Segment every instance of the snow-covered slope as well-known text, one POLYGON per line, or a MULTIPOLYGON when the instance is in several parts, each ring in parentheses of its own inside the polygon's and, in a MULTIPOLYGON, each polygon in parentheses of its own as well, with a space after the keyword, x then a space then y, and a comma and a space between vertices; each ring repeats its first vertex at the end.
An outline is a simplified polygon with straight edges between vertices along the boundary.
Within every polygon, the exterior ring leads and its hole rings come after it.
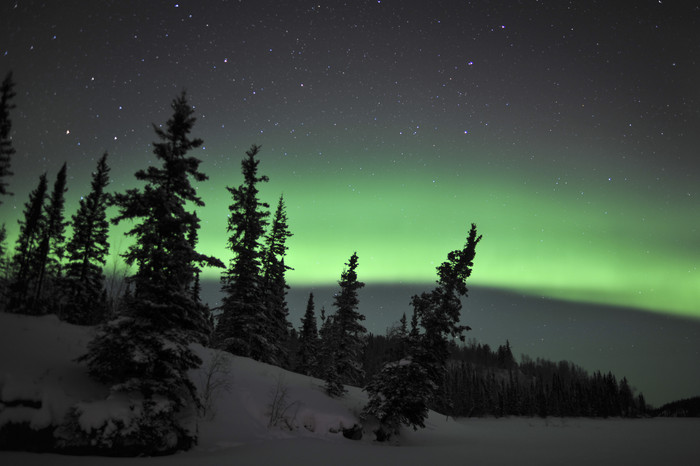
POLYGON ((81 400, 104 398, 107 393, 106 389, 89 378, 84 367, 74 360, 84 353, 87 344, 92 337, 94 328, 80 327, 61 322, 55 315, 36 317, 0 313, 0 399, 7 405, 0 412, 0 427, 7 422, 29 422, 33 428, 42 428, 60 423, 70 406, 81 400))
POLYGON ((214 392, 211 411, 205 415, 200 425, 200 447, 208 449, 215 449, 221 446, 255 442, 270 438, 283 439, 303 437, 313 437, 321 439, 330 439, 342 437, 341 430, 360 422, 358 416, 366 400, 359 388, 349 387, 349 394, 341 399, 334 399, 327 396, 323 390, 323 381, 284 370, 276 367, 196 345, 195 350, 204 362, 200 370, 193 373, 192 377, 201 393, 206 391, 206 380, 212 366, 223 361, 219 373, 213 376, 225 385, 214 392))
MULTIPOLYGON (((373 442, 372 425, 365 425, 365 434, 360 441, 345 439, 340 430, 359 422, 358 414, 367 399, 360 389, 351 387, 342 399, 331 399, 324 394, 322 381, 286 371, 275 367, 201 347, 195 347, 205 363, 190 375, 204 393, 209 379, 212 405, 199 422, 199 445, 190 451, 167 457, 140 459, 140 463, 164 465, 281 465, 440 464, 451 462, 475 464, 564 464, 571 465, 668 464, 685 465, 698 464, 697 436, 700 431, 700 419, 603 420, 573 419, 485 419, 453 420, 432 412, 423 430, 405 432, 392 445, 373 442), (276 405, 278 416, 271 415, 276 405)), ((85 349, 94 332, 92 328, 74 326, 61 322, 53 316, 31 317, 0 313, 0 393, 7 404, 0 412, 0 424, 13 420, 30 422, 37 428, 59 423, 71 405, 82 400, 98 400, 106 397, 106 389, 88 378, 84 367, 74 361, 85 349), (39 407, 23 406, 20 400, 40 400, 39 407)), ((95 465, 96 458, 0 451, 0 465, 95 465)), ((99 465, 130 464, 134 459, 100 458, 99 465)))

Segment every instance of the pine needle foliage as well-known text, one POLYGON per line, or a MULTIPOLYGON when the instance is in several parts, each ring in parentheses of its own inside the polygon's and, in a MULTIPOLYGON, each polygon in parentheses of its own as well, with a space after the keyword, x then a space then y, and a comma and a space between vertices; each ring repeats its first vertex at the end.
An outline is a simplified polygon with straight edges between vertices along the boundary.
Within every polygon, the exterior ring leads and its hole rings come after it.
POLYGON ((335 314, 328 317, 326 324, 328 328, 324 330, 325 345, 329 354, 324 369, 327 393, 332 396, 338 396, 346 392, 342 384, 362 384, 364 374, 361 364, 361 360, 366 330, 361 323, 366 317, 358 311, 359 301, 358 292, 365 284, 358 280, 356 269, 359 263, 356 251, 348 261, 339 281, 340 290, 334 297, 335 314))
POLYGON ((224 296, 216 332, 216 342, 218 347, 234 354, 268 362, 271 355, 275 355, 276 351, 271 331, 272 325, 271 319, 267 311, 267 301, 263 263, 265 252, 263 246, 264 237, 269 215, 269 204, 260 201, 258 184, 270 181, 266 175, 258 176, 258 166, 261 161, 256 158, 261 146, 253 145, 247 152, 241 163, 244 180, 240 187, 226 187, 232 197, 233 202, 229 207, 230 214, 227 229, 229 234, 228 247, 233 254, 227 269, 222 275, 221 279, 224 296))
POLYGON ((319 347, 319 338, 316 319, 314 311, 315 306, 313 293, 310 293, 307 303, 305 313, 301 320, 302 324, 299 334, 299 347, 297 357, 297 364, 296 371, 308 375, 315 375, 319 361, 318 355, 319 347))
POLYGON ((9 288, 9 296, 7 310, 18 313, 34 313, 30 303, 30 291, 34 290, 39 271, 39 254, 43 231, 45 227, 44 205, 47 198, 48 183, 46 173, 40 176, 38 186, 30 192, 29 198, 24 206, 23 219, 19 220, 20 229, 11 266, 12 272, 9 288))
POLYGON ((101 321, 105 316, 107 306, 105 291, 105 277, 103 270, 109 250, 109 243, 108 239, 109 227, 106 210, 111 197, 106 191, 109 181, 109 167, 107 163, 107 152, 98 161, 96 170, 93 174, 90 194, 81 198, 77 212, 71 218, 73 235, 66 246, 67 262, 65 269, 65 279, 62 286, 66 301, 61 316, 64 320, 75 324, 92 325, 101 321))
POLYGON ((192 241, 192 231, 199 227, 199 217, 187 209, 189 205, 204 206, 190 180, 201 182, 208 178, 199 170, 200 160, 186 154, 202 144, 202 140, 189 137, 195 119, 184 92, 172 102, 173 115, 163 127, 153 125, 159 141, 153 144, 156 157, 163 164, 137 171, 135 177, 144 183, 143 189, 131 189, 113 196, 120 213, 111 221, 135 220, 135 226, 126 233, 136 240, 123 256, 128 264, 138 266, 135 275, 129 278, 134 290, 127 299, 123 313, 101 326, 97 336, 89 345, 89 353, 81 358, 87 361, 90 374, 102 382, 111 384, 113 392, 140 393, 142 397, 142 431, 139 436, 145 439, 165 433, 175 438, 175 448, 188 448, 196 439, 196 432, 183 426, 183 413, 196 413, 198 402, 195 388, 186 372, 199 366, 201 362, 188 346, 193 342, 206 343, 211 331, 204 307, 193 299, 192 288, 200 266, 224 266, 218 259, 198 253, 192 241))
POLYGON ((57 280, 61 277, 65 242, 65 230, 67 223, 64 219, 65 193, 67 192, 67 166, 65 162, 58 173, 52 191, 44 208, 44 216, 45 220, 41 233, 41 239, 36 260, 38 269, 38 274, 32 300, 32 305, 38 313, 56 312, 54 300, 49 299, 48 302, 44 302, 44 295, 45 288, 49 288, 48 296, 55 294, 57 280))
POLYGON ((466 282, 472 271, 476 247, 481 238, 476 231, 476 226, 472 224, 464 248, 449 253, 446 260, 437 269, 437 286, 430 292, 412 297, 414 312, 411 324, 411 331, 407 333, 405 317, 402 323, 401 337, 403 341, 400 346, 406 350, 406 356, 399 360, 387 363, 365 388, 370 398, 363 411, 363 416, 375 416, 381 424, 376 433, 378 440, 385 440, 398 433, 401 425, 411 426, 415 429, 424 427, 424 421, 428 414, 429 407, 436 405, 444 377, 451 344, 455 338, 464 339, 463 332, 470 328, 460 324, 461 298, 466 297, 468 292, 466 282))
POLYGON ((11 170, 11 158, 15 151, 12 142, 11 132, 12 124, 10 117, 10 111, 17 107, 11 101, 16 95, 14 88, 15 84, 12 72, 8 72, 0 87, 0 204, 2 204, 2 195, 11 195, 12 193, 8 191, 8 182, 4 180, 13 174, 11 170))
POLYGON ((267 318, 272 326, 269 330, 275 347, 275 353, 270 356, 269 362, 286 367, 290 358, 287 352, 287 343, 291 326, 287 319, 289 312, 286 300, 287 291, 289 287, 286 281, 286 272, 293 269, 285 264, 285 259, 287 248, 286 241, 293 235, 289 230, 284 199, 281 195, 271 224, 269 232, 265 239, 265 251, 263 263, 263 275, 266 298, 266 304, 267 318))

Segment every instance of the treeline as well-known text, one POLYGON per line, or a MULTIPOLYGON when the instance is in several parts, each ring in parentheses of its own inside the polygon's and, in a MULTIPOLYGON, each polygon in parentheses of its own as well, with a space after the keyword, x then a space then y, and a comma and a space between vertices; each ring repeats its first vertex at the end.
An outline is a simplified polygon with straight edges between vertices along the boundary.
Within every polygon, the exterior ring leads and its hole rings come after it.
MULTIPOLYGON (((452 342, 449 360, 439 394, 430 407, 443 414, 458 417, 504 416, 613 417, 638 417, 652 414, 641 392, 636 397, 626 378, 618 379, 611 373, 603 374, 597 371, 592 374, 571 362, 561 361, 557 363, 539 358, 533 360, 524 354, 520 363, 515 362, 509 342, 496 348, 470 340, 468 344, 458 345, 452 342)), ((369 335, 363 362, 369 377, 388 360, 399 344, 392 329, 386 336, 369 335)))
POLYGON ((485 415, 506 416, 510 415, 576 417, 634 417, 645 415, 647 410, 643 394, 635 397, 625 377, 618 381, 613 374, 596 372, 591 375, 575 364, 565 361, 556 363, 538 358, 535 362, 525 357, 519 365, 513 361, 505 365, 493 362, 498 360, 498 352, 511 353, 508 345, 499 347, 498 351, 491 353, 490 364, 486 365, 468 361, 473 356, 468 353, 479 353, 479 345, 474 348, 460 348, 449 368, 445 386, 445 407, 455 416, 481 416, 485 415))
POLYGON ((653 411, 653 415, 661 417, 700 417, 700 397, 691 397, 693 398, 683 399, 668 403, 653 411))
MULTIPOLYGON (((109 181, 109 170, 106 152, 98 160, 89 191, 81 196, 78 209, 68 221, 65 215, 65 194, 67 190, 67 163, 62 164, 51 187, 46 173, 41 174, 24 207, 22 217, 19 221, 19 233, 13 253, 6 246, 6 229, 4 223, 0 228, 0 310, 11 312, 37 315, 54 313, 68 322, 80 324, 95 324, 104 320, 117 305, 108 295, 103 270, 109 249, 108 234, 109 224, 106 213, 113 196, 106 191, 109 181)), ((11 195, 7 178, 11 176, 11 156, 15 153, 11 132, 10 110, 16 108, 12 101, 15 95, 12 73, 8 73, 0 86, 0 205, 3 195, 11 195)))

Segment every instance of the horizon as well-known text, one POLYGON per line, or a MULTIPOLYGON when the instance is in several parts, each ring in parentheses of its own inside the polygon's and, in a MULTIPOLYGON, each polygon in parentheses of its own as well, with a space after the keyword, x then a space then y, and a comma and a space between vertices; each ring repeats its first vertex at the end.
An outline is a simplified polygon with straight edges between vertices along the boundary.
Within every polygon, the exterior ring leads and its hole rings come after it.
MULTIPOLYGON (((539 357, 556 362, 564 360, 575 363, 591 374, 599 369, 603 373, 611 372, 618 378, 627 377, 633 387, 644 394, 647 402, 657 407, 669 402, 700 395, 700 374, 693 370, 699 357, 700 321, 690 318, 607 305, 598 305, 525 295, 514 291, 470 286, 469 297, 462 300, 463 305, 461 323, 473 328, 465 333, 466 342, 473 339, 494 349, 509 341, 518 364, 523 354, 535 359, 539 357)), ((367 317, 363 324, 371 334, 384 335, 388 328, 397 324, 403 313, 410 317, 412 310, 410 303, 411 295, 434 288, 434 283, 401 285, 368 284, 359 291, 359 312, 367 317)), ((325 307, 327 315, 334 312, 333 293, 338 290, 336 286, 291 286, 288 294, 289 322, 297 330, 307 304, 309 291, 314 293, 315 315, 320 324, 320 307, 325 307)), ((202 280, 202 299, 214 307, 220 294, 218 280, 202 280)))

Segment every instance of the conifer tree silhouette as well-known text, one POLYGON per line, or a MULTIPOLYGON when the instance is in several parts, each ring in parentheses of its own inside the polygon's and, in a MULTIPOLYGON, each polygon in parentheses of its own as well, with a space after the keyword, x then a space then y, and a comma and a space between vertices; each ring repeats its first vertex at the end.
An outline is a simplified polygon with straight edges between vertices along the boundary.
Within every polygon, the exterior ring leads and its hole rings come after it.
MULTIPOLYGON (((89 352, 81 358, 87 362, 90 374, 98 380, 112 385, 112 392, 140 392, 144 398, 135 409, 142 414, 136 430, 119 433, 148 453, 191 447, 197 435, 182 423, 195 415, 198 402, 195 388, 186 372, 199 366, 201 361, 188 346, 193 342, 207 343, 210 329, 205 308, 193 299, 192 289, 198 268, 205 265, 224 267, 218 259, 198 253, 193 246, 191 231, 199 227, 199 219, 195 213, 187 210, 188 204, 204 205, 190 179, 201 182, 208 178, 199 170, 200 160, 187 154, 203 142, 189 137, 195 118, 184 92, 172 102, 173 114, 163 128, 153 125, 159 141, 153 144, 155 155, 162 165, 137 171, 135 177, 146 184, 142 189, 131 189, 113 196, 120 213, 112 221, 138 220, 128 234, 137 240, 124 254, 126 262, 138 266, 135 275, 129 278, 134 292, 127 298, 123 314, 101 326, 98 336, 89 343, 89 352), (168 437, 175 441, 163 443, 168 437)), ((105 432, 96 432, 97 437, 109 434, 105 432)))
MULTIPOLYGON (((2 204, 4 195, 11 195, 12 193, 8 191, 8 183, 5 179, 12 175, 11 166, 11 156, 16 152, 12 145, 11 132, 11 121, 9 112, 16 107, 11 101, 15 96, 14 88, 15 84, 12 78, 12 72, 8 72, 0 87, 0 205, 2 204)), ((9 297, 7 294, 9 263, 6 257, 6 245, 7 231, 4 221, 0 227, 0 272, 2 275, 0 278, 0 297, 3 304, 0 304, 0 309, 6 307, 9 297)))
POLYGON ((234 201, 229 207, 230 214, 227 230, 230 234, 227 245, 233 254, 228 267, 221 277, 222 289, 225 295, 222 300, 221 311, 215 332, 217 345, 228 352, 266 362, 277 353, 273 335, 271 318, 267 310, 268 306, 263 267, 264 252, 263 245, 265 228, 268 224, 269 205, 259 200, 258 184, 269 181, 267 176, 258 176, 257 172, 260 161, 255 158, 261 148, 254 144, 246 153, 241 165, 244 181, 240 186, 233 188, 227 187, 234 201))
POLYGON ((314 295, 310 292, 305 312, 302 321, 302 326, 299 335, 299 346, 297 358, 297 366, 296 371, 307 375, 316 375, 318 360, 319 340, 316 318, 314 311, 314 295))
POLYGON ((7 190, 8 184, 5 178, 12 175, 11 166, 11 156, 16 152, 12 144, 11 133, 12 123, 10 117, 10 111, 16 107, 11 101, 16 95, 14 88, 15 84, 12 72, 8 72, 0 87, 0 204, 2 204, 2 196, 12 194, 7 190))
POLYGON ((360 322, 364 320, 365 316, 358 312, 359 299, 358 290, 364 287, 364 283, 359 281, 356 270, 359 264, 357 255, 355 251, 348 262, 339 282, 340 290, 335 296, 334 301, 336 312, 332 317, 328 331, 327 343, 330 347, 330 359, 325 367, 326 389, 327 393, 333 396, 338 396, 345 392, 343 384, 361 384, 364 374, 361 364, 361 360, 363 345, 363 338, 366 332, 365 328, 360 322))
POLYGON ((13 273, 9 287, 9 296, 7 309, 12 312, 25 313, 31 313, 35 311, 29 307, 30 292, 34 290, 39 271, 39 253, 42 236, 46 221, 44 214, 44 204, 47 198, 47 192, 48 186, 46 172, 40 176, 38 186, 30 193, 28 202, 24 205, 23 220, 18 221, 20 229, 12 262, 13 273))
POLYGON ((105 278, 103 271, 109 249, 108 235, 109 231, 106 210, 111 197, 106 191, 109 180, 109 168, 107 164, 107 153, 104 153, 98 162, 96 170, 93 174, 90 193, 85 197, 81 198, 77 212, 72 217, 72 236, 66 247, 67 256, 66 275, 62 286, 66 301, 61 317, 72 323, 86 325, 96 324, 105 317, 107 305, 104 286, 105 278))
POLYGON ((55 310, 52 307, 55 302, 52 298, 49 303, 43 303, 43 292, 47 281, 50 289, 49 294, 53 294, 55 282, 60 276, 64 251, 65 229, 67 223, 64 219, 64 210, 67 175, 67 166, 65 162, 59 171, 51 194, 45 207, 44 220, 36 262, 38 267, 36 284, 33 293, 32 305, 38 307, 37 312, 43 313, 50 310, 55 310))
POLYGON ((450 252, 446 260, 437 269, 437 286, 429 293, 423 293, 412 298, 414 310, 411 332, 406 335, 404 321, 402 334, 407 336, 403 346, 409 351, 401 360, 387 363, 365 388, 370 398, 363 411, 364 415, 374 415, 380 422, 380 427, 376 432, 377 440, 385 440, 397 432, 402 424, 416 428, 423 427, 430 406, 438 403, 437 399, 444 381, 451 340, 456 337, 463 340, 463 332, 470 327, 460 325, 461 298, 467 296, 466 281, 471 274, 476 246, 481 239, 476 233, 476 226, 472 224, 463 249, 450 252))
POLYGON ((280 196, 277 208, 271 224, 269 232, 265 239, 265 250, 263 258, 263 275, 266 297, 266 313, 271 326, 269 330, 276 351, 270 358, 273 363, 283 366, 287 365, 289 358, 287 353, 286 344, 289 338, 289 331, 291 326, 287 319, 289 313, 286 300, 288 287, 285 275, 287 271, 293 269, 285 264, 286 252, 288 248, 286 244, 288 238, 293 236, 288 227, 286 211, 283 196, 280 196))

